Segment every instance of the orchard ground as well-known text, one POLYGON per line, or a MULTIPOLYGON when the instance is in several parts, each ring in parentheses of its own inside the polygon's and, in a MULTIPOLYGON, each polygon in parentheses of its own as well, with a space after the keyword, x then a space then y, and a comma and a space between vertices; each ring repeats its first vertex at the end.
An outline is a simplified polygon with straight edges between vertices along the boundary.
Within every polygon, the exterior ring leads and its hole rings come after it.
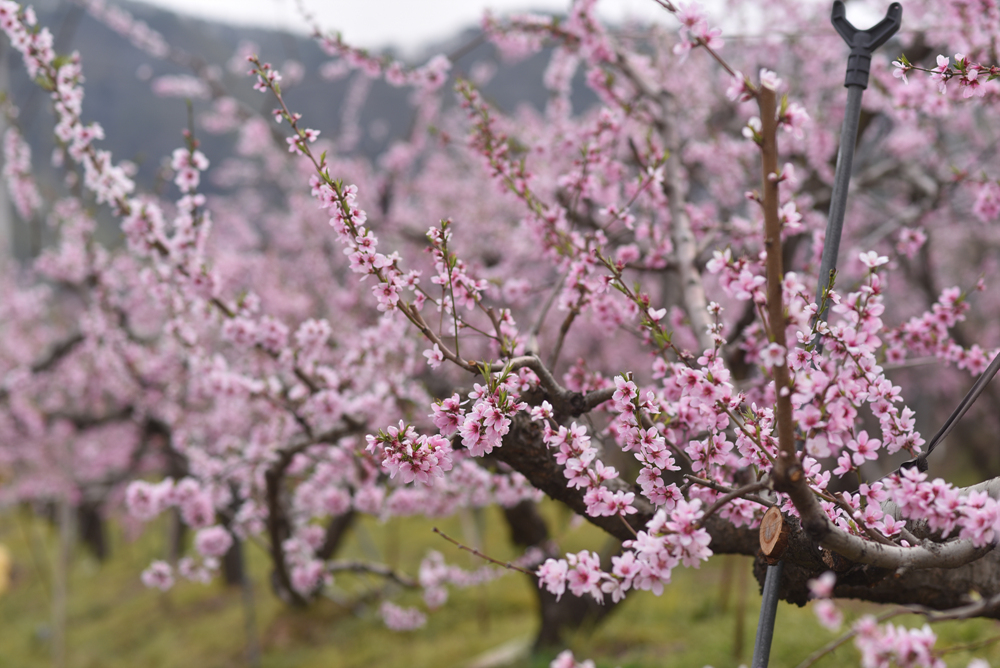
MULTIPOLYGON (((453 590, 450 603, 431 615, 425 628, 399 634, 386 629, 374 606, 356 602, 383 583, 347 575, 339 577, 336 592, 305 611, 284 606, 267 587, 268 556, 252 544, 246 547, 264 668, 327 667, 487 668, 491 666, 546 667, 552 655, 527 656, 537 622, 532 587, 524 576, 513 572, 484 586, 453 590)), ((245 616, 239 587, 183 583, 164 593, 144 587, 138 577, 141 570, 165 550, 167 524, 163 519, 132 540, 119 525, 111 531, 112 558, 103 564, 77 546, 71 569, 67 645, 69 667, 219 668, 245 665, 245 616)), ((633 595, 597 629, 582 629, 567 640, 577 657, 594 659, 598 667, 621 668, 736 666, 749 661, 760 602, 758 587, 749 572, 751 559, 730 555, 697 569, 681 569, 662 597, 633 595)), ((0 515, 0 542, 12 552, 11 587, 0 596, 0 668, 51 666, 49 639, 51 613, 47 591, 56 541, 56 528, 23 509, 0 515)), ((359 522, 343 552, 345 558, 376 557, 405 571, 414 571, 428 550, 439 550, 452 562, 474 569, 483 564, 432 534, 433 525, 470 543, 478 532, 483 550, 500 559, 517 557, 518 551, 508 543, 499 513, 494 510, 435 523, 422 519, 394 519, 382 524, 368 517, 359 522)), ((772 666, 795 666, 836 635, 820 626, 811 609, 781 604, 772 653, 772 666)), ((981 619, 935 625, 940 648, 1000 640, 999 622, 981 619)), ((593 526, 578 523, 557 538, 568 551, 600 543, 604 537, 593 526)), ((966 666, 973 655, 1000 664, 1000 643, 971 652, 956 651, 945 656, 948 666, 966 666)), ((859 653, 850 642, 816 664, 822 667, 857 664, 859 653)), ((877 614, 892 608, 844 601, 849 620, 866 612, 877 614)), ((543 509, 551 520, 566 512, 549 502, 543 509)), ((895 622, 921 626, 922 617, 901 617, 895 622)))

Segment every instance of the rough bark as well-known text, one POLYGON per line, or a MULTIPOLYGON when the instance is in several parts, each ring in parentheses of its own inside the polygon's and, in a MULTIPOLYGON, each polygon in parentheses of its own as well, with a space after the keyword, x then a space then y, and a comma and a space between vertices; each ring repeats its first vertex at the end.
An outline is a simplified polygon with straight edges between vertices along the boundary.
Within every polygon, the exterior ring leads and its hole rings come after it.
MULTIPOLYGON (((973 591, 985 599, 1000 593, 1000 552, 992 551, 985 556, 964 566, 952 569, 934 568, 903 571, 873 567, 840 560, 838 564, 838 580, 833 597, 855 599, 886 604, 917 604, 940 610, 953 609, 973 602, 973 591)), ((808 580, 830 568, 826 563, 820 568, 803 566, 786 558, 779 595, 781 599, 800 606, 805 605, 809 598, 808 580)), ((763 559, 756 559, 754 573, 762 588, 767 564, 763 559)), ((983 616, 1000 620, 1000 610, 985 611, 983 616)))
POLYGON ((227 586, 242 586, 245 578, 245 563, 243 551, 243 542, 238 538, 234 538, 232 544, 222 559, 222 564, 223 580, 227 586))
POLYGON ((78 538, 90 551, 98 561, 105 562, 110 555, 105 522, 99 503, 84 501, 77 508, 78 538))
MULTIPOLYGON (((780 596, 782 600, 801 605, 809 599, 807 581, 830 569, 839 573, 835 596, 883 603, 918 604, 938 609, 953 608, 970 602, 969 593, 975 591, 985 597, 1000 592, 1000 554, 987 548, 976 558, 964 563, 953 562, 953 568, 913 567, 905 569, 880 567, 876 564, 862 564, 821 548, 818 540, 795 518, 785 518, 789 525, 788 546, 782 557, 786 564, 780 596)), ((501 447, 493 451, 492 456, 506 463, 526 477, 534 486, 620 540, 632 539, 632 534, 619 517, 588 517, 582 491, 568 488, 563 471, 543 442, 540 426, 522 413, 515 417, 501 447)), ((704 522, 711 539, 710 547, 715 554, 737 554, 757 556, 760 549, 758 530, 735 526, 714 516, 704 522)), ((637 514, 628 517, 629 525, 640 531, 651 518, 654 508, 638 495, 638 490, 619 480, 607 482, 609 487, 637 492, 637 514)), ((959 540, 941 544, 929 543, 931 549, 953 550, 959 540)), ((755 569, 759 582, 763 583, 764 562, 759 558, 755 569)), ((1000 484, 977 486, 993 492, 1000 484)), ((872 550, 883 549, 871 542, 872 550)))
MULTIPOLYGON (((532 485, 555 500, 560 501, 595 525, 622 541, 634 538, 634 534, 625 525, 620 517, 591 517, 586 514, 586 504, 581 490, 568 488, 562 467, 557 464, 554 457, 542 440, 541 426, 522 413, 513 418, 509 433, 504 437, 503 446, 492 453, 498 460, 506 463, 526 477, 532 485)), ((754 555, 759 547, 757 530, 735 526, 714 516, 707 520, 704 526, 712 537, 712 550, 718 553, 754 555)), ((639 490, 618 479, 604 483, 613 491, 621 489, 638 492, 634 505, 639 512, 628 517, 628 524, 635 530, 641 530, 653 516, 653 507, 642 497, 638 495, 639 490)))
POLYGON ((331 518, 327 526, 324 538, 324 542, 317 551, 317 558, 325 561, 331 559, 340 548, 356 518, 356 512, 352 509, 345 513, 331 518))
POLYGON ((271 582, 273 591, 281 600, 294 607, 305 607, 308 603, 307 599, 297 592, 293 587, 283 547, 284 541, 290 537, 291 529, 283 510, 284 506, 281 501, 281 480, 283 472, 272 468, 265 473, 266 497, 268 511, 267 528, 272 564, 271 582))

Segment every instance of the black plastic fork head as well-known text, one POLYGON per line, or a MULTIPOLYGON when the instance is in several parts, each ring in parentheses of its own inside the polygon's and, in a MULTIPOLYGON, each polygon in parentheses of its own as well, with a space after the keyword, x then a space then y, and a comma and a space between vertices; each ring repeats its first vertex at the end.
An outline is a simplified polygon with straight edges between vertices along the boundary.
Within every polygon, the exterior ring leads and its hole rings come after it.
POLYGON ((884 19, 867 30, 862 31, 857 29, 847 20, 844 3, 840 0, 835 0, 832 12, 832 24, 851 49, 848 62, 844 86, 859 86, 866 90, 868 83, 872 53, 898 31, 901 25, 902 5, 897 2, 891 4, 884 19))

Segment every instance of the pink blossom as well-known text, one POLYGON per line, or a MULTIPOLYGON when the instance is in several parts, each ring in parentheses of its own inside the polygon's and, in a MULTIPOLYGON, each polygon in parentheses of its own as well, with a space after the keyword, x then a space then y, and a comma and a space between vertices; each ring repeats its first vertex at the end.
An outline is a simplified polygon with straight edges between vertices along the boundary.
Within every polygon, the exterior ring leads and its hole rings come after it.
POLYGON ((233 541, 232 537, 229 532, 222 526, 217 525, 200 529, 195 536, 195 546, 199 553, 207 557, 222 557, 229 549, 232 545, 233 541))
POLYGON ((841 612, 833 601, 828 599, 825 599, 814 602, 812 605, 817 618, 822 625, 829 630, 836 631, 840 629, 843 623, 843 616, 841 612))
POLYGON ((872 269, 874 269, 888 262, 888 257, 884 256, 879 256, 875 251, 870 251, 860 254, 860 259, 864 265, 872 269))
POLYGON ((899 60, 895 60, 890 64, 895 68, 892 73, 894 77, 899 78, 905 83, 908 83, 906 74, 911 68, 899 60))
POLYGON ((169 564, 163 561, 154 561, 149 567, 142 572, 141 579, 143 583, 146 587, 159 589, 163 591, 169 590, 174 584, 173 570, 169 564))
POLYGON ((428 365, 435 369, 439 367, 445 358, 439 346, 436 342, 432 349, 425 350, 423 354, 427 359, 428 365))
POLYGON ((946 74, 950 68, 950 59, 946 56, 938 54, 936 58, 936 66, 934 69, 934 74, 931 75, 931 79, 938 81, 939 92, 943 95, 946 91, 946 83, 948 79, 946 74))
POLYGON ((540 587, 543 586, 559 600, 565 591, 569 566, 566 560, 549 558, 537 569, 536 574, 538 578, 540 587))
POLYGON ((752 92, 747 79, 742 73, 737 71, 732 78, 730 85, 727 89, 726 94, 729 100, 743 102, 752 99, 752 92))
POLYGON ((831 571, 826 571, 818 578, 809 580, 808 583, 812 595, 817 598, 829 598, 833 595, 833 591, 836 581, 836 574, 831 571))
POLYGON ((769 369, 778 366, 785 366, 786 349, 776 343, 772 343, 760 351, 760 359, 762 364, 769 369))
POLYGON ((775 72, 762 67, 759 74, 761 85, 776 91, 781 87, 782 81, 775 72))
POLYGON ((633 399, 639 395, 635 384, 630 380, 628 380, 621 376, 616 376, 614 380, 616 388, 612 399, 615 406, 615 410, 621 411, 626 410, 625 405, 630 406, 633 399))
POLYGON ((870 439, 866 431, 862 430, 855 439, 850 440, 847 445, 849 449, 853 451, 852 460, 856 466, 861 466, 865 460, 874 460, 878 458, 878 450, 881 446, 881 441, 877 439, 870 439))
POLYGON ((130 514, 141 520, 149 520, 159 514, 163 509, 162 495, 158 493, 156 487, 144 481, 132 481, 126 491, 126 503, 130 514))
POLYGON ((549 668, 595 668, 595 663, 591 660, 577 661, 572 651, 567 649, 561 652, 550 664, 549 668))

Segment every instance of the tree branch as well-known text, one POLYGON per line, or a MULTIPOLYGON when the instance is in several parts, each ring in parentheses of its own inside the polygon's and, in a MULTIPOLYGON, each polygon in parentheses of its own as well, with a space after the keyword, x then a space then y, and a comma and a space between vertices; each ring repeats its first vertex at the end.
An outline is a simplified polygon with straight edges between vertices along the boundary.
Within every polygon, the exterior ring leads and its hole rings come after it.
POLYGON ((615 388, 606 388, 585 393, 576 392, 561 386, 543 362, 535 355, 527 355, 514 358, 509 361, 508 365, 511 370, 527 368, 533 371, 539 379, 540 383, 547 393, 551 404, 556 413, 571 417, 575 417, 591 411, 597 406, 611 399, 615 388))
POLYGON ((665 166, 663 189, 668 199, 672 236, 678 271, 681 281, 683 301, 701 352, 714 348, 714 342, 709 332, 712 325, 708 310, 708 303, 697 262, 698 249, 689 218, 684 206, 686 198, 683 187, 683 178, 680 154, 680 145, 673 120, 673 97, 665 93, 661 96, 662 102, 662 126, 661 133, 669 153, 665 166))
POLYGON ((418 582, 406 575, 398 572, 386 565, 374 563, 370 563, 358 561, 340 560, 327 563, 327 569, 331 572, 343 572, 366 573, 380 576, 393 581, 407 588, 415 588, 419 586, 418 582))
POLYGON ((786 492, 791 484, 799 487, 800 494, 808 491, 796 453, 788 368, 784 358, 787 354, 786 321, 783 299, 783 264, 779 210, 777 143, 777 111, 775 90, 762 85, 757 96, 761 120, 762 200, 765 228, 768 327, 771 341, 782 349, 782 359, 772 367, 776 398, 775 413, 778 435, 779 452, 772 474, 776 490, 786 492))

